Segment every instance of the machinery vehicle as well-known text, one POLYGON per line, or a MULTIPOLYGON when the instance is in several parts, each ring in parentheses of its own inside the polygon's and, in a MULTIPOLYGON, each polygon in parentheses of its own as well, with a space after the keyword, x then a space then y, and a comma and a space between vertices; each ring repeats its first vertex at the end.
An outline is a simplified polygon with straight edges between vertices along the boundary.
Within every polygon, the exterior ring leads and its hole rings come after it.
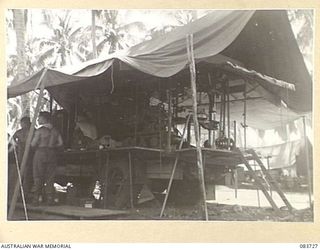
MULTIPOLYGON (((90 197, 96 184, 101 186, 101 194, 96 206, 124 208, 138 203, 145 186, 156 194, 163 193, 173 180, 169 197, 174 201, 193 203, 199 200, 204 185, 209 188, 221 178, 225 172, 235 169, 243 160, 237 149, 237 129, 241 124, 245 134, 247 124, 264 129, 279 125, 282 121, 279 107, 286 109, 287 117, 293 120, 297 118, 301 112, 311 111, 311 81, 291 30, 285 11, 222 11, 210 14, 193 23, 177 29, 163 37, 144 42, 133 47, 123 55, 112 55, 106 58, 88 62, 72 72, 43 69, 27 79, 8 88, 9 97, 14 97, 35 89, 40 89, 40 99, 45 88, 51 96, 63 109, 52 113, 65 141, 65 151, 61 152, 59 180, 66 183, 71 181, 80 185, 79 195, 90 197), (93 124, 95 128, 94 136, 88 138, 87 131, 92 129, 93 124), (188 34, 193 34, 194 42, 185 41, 188 34), (188 73, 192 65, 196 65, 196 71, 188 73), (206 138, 202 140, 196 136, 198 132, 206 138), (198 172, 203 168, 204 178, 198 172), (82 134, 76 129, 82 126, 82 134), (196 120, 202 125, 198 129, 196 120), (191 44, 191 51, 186 44, 191 44)), ((246 145, 246 135, 242 144, 246 145)))

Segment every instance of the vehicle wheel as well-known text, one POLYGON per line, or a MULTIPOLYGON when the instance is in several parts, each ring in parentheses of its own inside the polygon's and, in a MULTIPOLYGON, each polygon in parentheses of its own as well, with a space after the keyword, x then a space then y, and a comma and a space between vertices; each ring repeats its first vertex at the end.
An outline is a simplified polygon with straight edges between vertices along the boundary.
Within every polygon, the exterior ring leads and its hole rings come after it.
MULTIPOLYGON (((107 171, 107 176, 105 184, 105 192, 104 190, 105 198, 105 207, 118 208, 118 209, 123 208, 130 207, 130 179, 129 174, 128 165, 127 161, 123 160, 119 160, 117 161, 111 161, 109 168, 107 171)), ((136 204, 138 195, 141 189, 142 185, 140 184, 136 184, 134 178, 134 172, 133 174, 133 203, 136 204)))
POLYGON ((109 169, 107 170, 107 174, 105 188, 105 202, 107 207, 122 208, 126 206, 129 199, 129 176, 126 162, 111 161, 109 169))

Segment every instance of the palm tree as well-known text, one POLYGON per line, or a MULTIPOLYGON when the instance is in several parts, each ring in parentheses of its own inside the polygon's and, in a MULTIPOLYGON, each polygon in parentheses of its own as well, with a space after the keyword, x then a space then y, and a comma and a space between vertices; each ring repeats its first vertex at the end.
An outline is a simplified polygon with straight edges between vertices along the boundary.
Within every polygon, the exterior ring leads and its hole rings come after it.
POLYGON ((140 42, 142 42, 141 38, 136 35, 146 31, 145 25, 141 22, 122 23, 119 19, 120 11, 116 10, 92 10, 91 12, 92 20, 91 25, 84 28, 82 33, 78 47, 79 51, 84 54, 86 59, 91 59, 97 57, 102 54, 110 54, 119 50, 127 48, 140 42))
POLYGON ((77 49, 76 42, 77 44, 77 39, 82 29, 80 26, 74 27, 70 20, 72 14, 70 10, 62 11, 60 15, 55 15, 49 10, 43 10, 42 12, 44 20, 44 24, 52 31, 52 36, 43 38, 34 38, 32 44, 37 47, 38 51, 35 61, 39 64, 43 66, 47 66, 55 68, 67 65, 71 65, 76 63, 80 61, 84 61, 85 59, 81 53, 77 49))
POLYGON ((192 22, 205 15, 211 12, 211 10, 173 10, 167 11, 169 10, 164 10, 160 12, 163 14, 161 15, 167 16, 167 18, 172 20, 170 23, 162 26, 158 26, 149 30, 148 38, 154 38, 165 34, 173 30, 177 27, 185 25, 192 22))
POLYGON ((91 10, 91 21, 92 19, 91 28, 92 26, 91 31, 92 48, 92 54, 93 58, 96 58, 97 57, 97 53, 96 38, 96 19, 95 21, 96 15, 96 10, 91 10))
MULTIPOLYGON (((24 79, 26 76, 26 62, 25 45, 26 23, 26 9, 25 11, 21 9, 14 9, 13 12, 13 24, 16 35, 16 47, 17 55, 15 59, 16 59, 17 67, 17 73, 14 79, 14 81, 18 81, 24 79)), ((27 95, 23 95, 21 98, 22 114, 25 115, 29 115, 30 113, 30 107, 29 98, 27 95)))

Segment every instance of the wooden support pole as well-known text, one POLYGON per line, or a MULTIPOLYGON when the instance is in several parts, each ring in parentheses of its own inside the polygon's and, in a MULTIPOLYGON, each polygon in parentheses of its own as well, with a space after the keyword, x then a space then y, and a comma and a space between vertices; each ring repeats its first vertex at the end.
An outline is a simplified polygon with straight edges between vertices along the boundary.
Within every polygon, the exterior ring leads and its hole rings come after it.
MULTIPOLYGON (((238 196, 238 170, 237 166, 236 166, 234 174, 235 182, 235 198, 239 197, 238 196)), ((233 141, 234 139, 233 151, 236 147, 237 149, 237 138, 236 140, 237 132, 237 124, 235 119, 234 122, 234 126, 233 124, 234 132, 233 141)))
POLYGON ((167 94, 168 108, 168 122, 167 127, 168 125, 167 142, 167 151, 171 152, 171 136, 172 120, 172 113, 173 115, 172 108, 172 100, 171 91, 169 90, 167 90, 167 94))
MULTIPOLYGON (((137 89, 137 85, 135 85, 135 115, 134 130, 134 146, 137 146, 137 137, 138 121, 138 104, 137 89)), ((160 147, 161 149, 161 146, 160 147)))
MULTIPOLYGON (((209 99, 209 123, 212 123, 213 119, 213 102, 211 94, 208 95, 209 99)), ((209 126, 208 133, 208 141, 211 149, 213 146, 213 131, 209 126)))
MULTIPOLYGON (((268 155, 266 158, 267 160, 267 164, 268 172, 270 175, 270 164, 269 159, 272 157, 268 155)), ((272 187, 270 184, 270 195, 272 198, 272 187)))
POLYGON ((223 111, 224 101, 223 94, 221 94, 220 97, 220 110, 219 125, 219 132, 218 137, 219 139, 222 135, 223 131, 223 111))
MULTIPOLYGON (((178 162, 180 154, 181 153, 177 152, 176 155, 174 164, 172 170, 168 185, 167 190, 165 197, 160 214, 160 218, 162 217, 165 209, 168 197, 170 193, 171 188, 174 176, 178 162)), ((184 127, 182 136, 179 146, 179 148, 177 149, 181 150, 186 132, 189 124, 190 123, 190 119, 191 115, 189 114, 187 118, 186 123, 184 127)))
POLYGON ((233 137, 234 143, 234 149, 237 148, 237 124, 235 119, 234 121, 234 137, 233 135, 234 139, 233 137))
MULTIPOLYGON (((255 182, 257 194, 258 207, 260 208, 261 206, 260 201, 260 197, 259 186, 256 181, 255 179, 255 182)), ((256 174, 257 169, 256 171, 256 163, 254 160, 254 171, 256 174)))
POLYGON ((226 136, 226 99, 225 86, 222 88, 224 89, 223 92, 223 112, 222 116, 223 128, 223 136, 226 136))
POLYGON ((205 220, 208 220, 208 214, 206 200, 205 184, 204 179, 204 174, 202 158, 202 152, 200 144, 199 125, 199 123, 197 117, 197 99, 196 94, 197 96, 196 81, 196 72, 194 55, 193 50, 193 35, 191 35, 193 34, 187 35, 187 48, 189 64, 191 80, 192 99, 193 101, 193 117, 195 136, 196 141, 197 161, 198 170, 199 178, 200 189, 202 193, 203 203, 203 211, 205 216, 205 220))
POLYGON ((130 184, 129 182, 130 188, 129 186, 130 194, 130 202, 131 208, 134 208, 133 197, 133 181, 132 164, 132 159, 130 149, 128 153, 128 157, 129 173, 129 180, 130 184))
POLYGON ((230 100, 229 93, 229 82, 227 79, 227 92, 226 90, 227 94, 226 93, 227 98, 226 102, 227 108, 227 123, 228 129, 227 133, 228 139, 227 141, 228 149, 230 149, 230 137, 231 135, 230 130, 231 132, 230 123, 230 105, 229 98, 230 100))
POLYGON ((189 145, 191 142, 191 122, 189 122, 187 128, 187 141, 189 145))
POLYGON ((247 119, 247 105, 246 101, 247 97, 246 89, 247 85, 245 83, 244 96, 244 108, 243 119, 244 135, 244 149, 248 148, 247 147, 247 137, 246 133, 247 125, 246 121, 247 119))
POLYGON ((50 95, 50 100, 49 98, 50 104, 50 108, 49 106, 50 110, 50 114, 52 115, 53 109, 53 99, 51 93, 50 95))
POLYGON ((309 205, 311 209, 312 207, 312 183, 310 167, 309 152, 308 140, 306 130, 306 125, 305 116, 301 117, 303 118, 304 138, 305 147, 306 157, 306 161, 307 173, 308 183, 308 187, 309 205))
POLYGON ((29 218, 28 220, 28 214, 26 206, 25 196, 24 194, 23 183, 21 178, 20 169, 18 158, 16 150, 16 147, 14 143, 13 144, 13 150, 15 159, 16 167, 18 175, 18 179, 19 181, 21 194, 23 205, 25 216, 25 217, 28 222, 29 218))
MULTIPOLYGON (((213 120, 213 116, 214 98, 214 93, 213 93, 209 91, 208 90, 209 106, 209 122, 210 124, 213 120)), ((209 129, 208 132, 208 141, 211 148, 213 147, 214 141, 214 140, 213 136, 214 130, 209 129)), ((208 73, 208 79, 209 85, 212 89, 213 88, 212 79, 211 80, 211 75, 212 74, 208 73)))
POLYGON ((108 189, 108 174, 110 159, 110 154, 111 153, 107 152, 107 155, 105 167, 105 178, 103 194, 104 194, 103 197, 103 208, 107 208, 107 202, 108 196, 107 198, 108 193, 107 195, 108 189))
MULTIPOLYGON (((37 103, 32 121, 28 135, 26 140, 25 149, 22 159, 21 163, 21 167, 20 171, 21 179, 23 179, 25 170, 27 163, 31 145, 31 142, 35 128, 36 121, 38 117, 42 104, 42 99, 44 95, 44 89, 45 85, 43 83, 41 84, 42 81, 48 69, 44 69, 36 86, 40 88, 40 92, 38 98, 37 103)), ((19 189, 20 183, 19 185, 19 180, 17 180, 16 183, 14 191, 9 210, 8 215, 8 219, 12 219, 13 213, 14 213, 17 201, 19 189)))

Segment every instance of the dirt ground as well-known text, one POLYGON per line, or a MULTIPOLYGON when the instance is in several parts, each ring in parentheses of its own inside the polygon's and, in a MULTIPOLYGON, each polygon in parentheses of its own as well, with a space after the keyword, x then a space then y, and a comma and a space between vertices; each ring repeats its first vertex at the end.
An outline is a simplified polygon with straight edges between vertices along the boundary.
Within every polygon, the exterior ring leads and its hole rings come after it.
MULTIPOLYGON (((313 211, 309 208, 298 210, 289 211, 284 209, 281 209, 280 213, 276 213, 272 208, 266 207, 260 207, 262 208, 236 205, 214 204, 207 204, 209 221, 262 221, 285 222, 313 222, 313 211)), ((156 201, 151 201, 149 202, 129 210, 128 210, 126 215, 124 215, 108 218, 100 218, 100 220, 183 220, 187 221, 192 220, 204 220, 203 210, 200 205, 190 206, 178 206, 168 205, 165 210, 162 218, 160 218, 161 204, 156 201)), ((76 220, 73 218, 69 218, 57 215, 49 214, 29 213, 29 220, 76 220)), ((24 214, 22 209, 17 209, 14 220, 25 220, 24 214)))
MULTIPOLYGON (((312 222, 314 219, 313 209, 310 208, 307 192, 286 192, 286 195, 291 204, 295 209, 290 212, 284 204, 281 205, 281 199, 274 194, 273 197, 280 208, 280 212, 277 212, 272 209, 263 195, 257 200, 257 191, 248 189, 238 189, 238 198, 235 199, 234 189, 223 186, 217 186, 217 193, 216 200, 207 200, 207 205, 209 221, 264 221, 287 222, 312 222)), ((204 220, 204 215, 203 208, 199 204, 184 206, 176 204, 172 201, 168 203, 161 219, 160 214, 162 206, 163 197, 156 197, 158 198, 135 206, 134 208, 125 210, 127 213, 124 215, 119 215, 111 217, 100 218, 100 220, 190 220, 204 220)), ((57 215, 60 213, 53 214, 41 213, 37 213, 30 211, 29 216, 30 220, 75 220, 75 218, 57 215)), ((21 206, 16 211, 14 220, 26 220, 21 206)), ((59 211, 58 205, 56 210, 59 211)))
MULTIPOLYGON (((294 210, 291 212, 285 209, 281 209, 280 213, 276 213, 272 208, 266 207, 260 207, 262 208, 236 205, 212 204, 207 204, 209 221, 266 221, 289 222, 313 222, 313 213, 310 208, 298 210, 294 210)), ((153 201, 131 210, 129 215, 116 219, 143 220, 202 220, 204 219, 202 207, 200 205, 192 206, 174 206, 170 205, 166 208, 162 218, 160 218, 161 204, 155 201, 153 201)))

